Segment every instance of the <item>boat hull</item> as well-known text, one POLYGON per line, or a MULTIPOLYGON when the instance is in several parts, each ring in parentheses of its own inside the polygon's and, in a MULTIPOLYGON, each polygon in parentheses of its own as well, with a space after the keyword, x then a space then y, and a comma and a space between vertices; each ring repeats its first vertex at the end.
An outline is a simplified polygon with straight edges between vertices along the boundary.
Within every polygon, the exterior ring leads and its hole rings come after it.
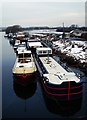
POLYGON ((82 98, 83 90, 83 84, 81 83, 76 83, 73 81, 65 82, 59 85, 52 84, 44 80, 44 78, 41 78, 41 83, 40 81, 43 91, 44 91, 46 96, 52 99, 57 100, 63 100, 61 101, 65 100, 69 100, 68 101, 72 100, 76 100, 77 99, 82 98))
MULTIPOLYGON (((45 75, 51 76, 50 75, 49 73, 50 69, 53 70, 49 65, 48 67, 48 71, 47 68, 46 70, 47 66, 45 67, 44 68, 45 64, 44 66, 42 62, 46 59, 43 59, 43 61, 41 61, 41 58, 40 60, 38 56, 35 60, 35 64, 36 63, 40 78, 40 81, 43 91, 45 94, 46 95, 50 98, 56 100, 62 100, 60 101, 66 100, 70 101, 71 100, 75 100, 81 98, 83 93, 83 83, 81 82, 77 82, 79 81, 75 82, 76 81, 72 80, 72 77, 65 81, 64 79, 64 81, 62 80, 63 81, 58 83, 57 81, 56 83, 52 82, 53 81, 51 77, 50 76, 50 78, 45 77, 45 75), (51 78, 51 80, 49 79, 51 78)), ((57 76, 55 79, 58 80, 57 76)), ((62 69, 63 68, 59 69, 62 70, 62 69)), ((52 65, 52 60, 51 63, 52 65)), ((51 71, 50 73, 52 74, 51 71)), ((60 67, 59 65, 58 67, 60 67)))
POLYGON ((14 81, 17 82, 17 83, 22 85, 25 86, 35 82, 36 78, 36 71, 32 73, 22 74, 13 74, 14 81))

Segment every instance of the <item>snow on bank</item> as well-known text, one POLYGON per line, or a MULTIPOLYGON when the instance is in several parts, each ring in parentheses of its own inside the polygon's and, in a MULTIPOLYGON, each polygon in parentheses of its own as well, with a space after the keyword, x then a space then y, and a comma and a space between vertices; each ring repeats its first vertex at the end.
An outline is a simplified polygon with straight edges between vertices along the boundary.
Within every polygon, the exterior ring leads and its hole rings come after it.
POLYGON ((85 41, 64 41, 60 39, 61 40, 55 41, 53 43, 53 49, 57 50, 55 51, 59 51, 63 54, 67 54, 65 55, 70 56, 74 58, 75 58, 75 59, 80 61, 80 63, 87 63, 86 58, 87 54, 86 56, 87 44, 86 45, 85 41))

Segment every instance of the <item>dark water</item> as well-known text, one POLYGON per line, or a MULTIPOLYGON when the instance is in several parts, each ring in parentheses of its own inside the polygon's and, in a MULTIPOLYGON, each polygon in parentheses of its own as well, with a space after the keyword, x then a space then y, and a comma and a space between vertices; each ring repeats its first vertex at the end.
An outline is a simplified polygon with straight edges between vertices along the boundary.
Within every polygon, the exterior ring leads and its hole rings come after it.
MULTIPOLYGON (((82 98, 75 101, 70 102, 62 102, 54 101, 50 99, 47 98, 43 92, 43 91, 39 82, 40 80, 41 79, 37 77, 36 79, 36 83, 31 85, 31 86, 24 87, 14 82, 12 74, 12 69, 15 62, 16 56, 12 47, 10 44, 8 39, 4 38, 4 33, 0 33, 2 36, 1 41, 2 39, 2 118, 62 118, 60 119, 69 118, 83 118, 87 116, 87 83, 84 83, 83 91, 83 95, 82 98)), ((86 82, 86 78, 83 74, 84 77, 82 77, 83 81, 86 82)), ((75 72, 80 70, 74 69, 73 69, 75 72)))

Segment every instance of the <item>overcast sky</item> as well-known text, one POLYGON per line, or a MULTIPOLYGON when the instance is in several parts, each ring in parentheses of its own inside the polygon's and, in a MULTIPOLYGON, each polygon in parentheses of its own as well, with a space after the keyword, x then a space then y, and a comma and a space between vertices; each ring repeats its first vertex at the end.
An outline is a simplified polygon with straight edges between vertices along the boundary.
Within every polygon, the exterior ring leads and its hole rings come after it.
POLYGON ((73 0, 73 2, 70 0, 66 2, 63 2, 63 0, 60 2, 57 0, 59 2, 56 2, 56 0, 53 1, 55 2, 47 1, 47 2, 44 0, 46 2, 30 2, 26 0, 23 1, 19 0, 15 0, 15 2, 11 2, 11 0, 7 1, 7 2, 4 0, 4 2, 2 2, 2 7, 1 5, 2 13, 2 26, 7 26, 17 24, 23 26, 23 27, 28 26, 62 26, 63 21, 65 24, 65 26, 70 26, 72 24, 76 24, 80 26, 84 26, 85 24, 85 2, 84 2, 80 0, 73 0))

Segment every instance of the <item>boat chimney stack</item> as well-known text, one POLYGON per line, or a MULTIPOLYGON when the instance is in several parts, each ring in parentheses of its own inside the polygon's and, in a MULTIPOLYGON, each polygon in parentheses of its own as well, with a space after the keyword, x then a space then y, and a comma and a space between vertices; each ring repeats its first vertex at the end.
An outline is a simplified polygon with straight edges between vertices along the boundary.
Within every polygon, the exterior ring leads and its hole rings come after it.
POLYGON ((63 40, 65 36, 64 25, 64 21, 63 24, 63 31, 62 38, 63 40))

